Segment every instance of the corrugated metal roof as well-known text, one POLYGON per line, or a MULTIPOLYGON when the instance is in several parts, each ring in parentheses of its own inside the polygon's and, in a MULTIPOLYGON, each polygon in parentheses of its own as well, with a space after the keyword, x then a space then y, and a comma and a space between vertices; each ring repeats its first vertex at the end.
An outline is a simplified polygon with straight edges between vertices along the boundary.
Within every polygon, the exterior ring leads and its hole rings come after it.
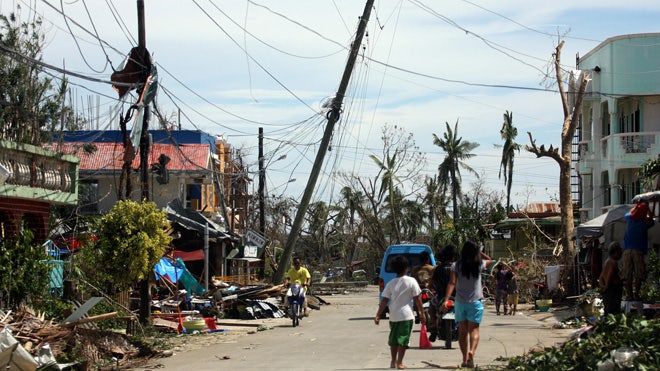
MULTIPOLYGON (((51 143, 44 147, 63 153, 73 155, 80 158, 80 170, 103 170, 108 171, 121 170, 123 163, 123 159, 124 149, 122 143, 92 143, 97 149, 91 153, 87 152, 82 148, 90 143, 74 142, 70 142, 59 145, 51 143)), ((149 155, 149 164, 156 163, 160 155, 164 154, 170 158, 170 162, 166 165, 168 170, 181 171, 201 171, 209 169, 210 153, 208 144, 189 144, 179 145, 154 143, 150 148, 149 155)), ((139 168, 140 162, 139 155, 136 155, 132 162, 131 167, 135 169, 139 168)))
POLYGON ((526 206, 523 211, 519 210, 508 214, 508 218, 523 218, 527 217, 536 218, 540 218, 552 216, 560 214, 561 210, 559 203, 551 203, 531 203, 526 206))

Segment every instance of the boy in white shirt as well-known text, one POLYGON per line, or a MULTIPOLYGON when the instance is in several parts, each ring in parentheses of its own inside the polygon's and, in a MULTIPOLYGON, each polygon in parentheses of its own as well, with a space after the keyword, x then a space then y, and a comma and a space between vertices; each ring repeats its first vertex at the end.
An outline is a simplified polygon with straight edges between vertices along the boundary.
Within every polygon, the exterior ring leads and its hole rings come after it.
MULTIPOLYGON (((413 299, 419 313, 424 313, 421 298, 421 290, 415 278, 406 275, 409 264, 408 260, 403 256, 396 256, 392 262, 392 267, 398 276, 393 279, 387 284, 382 293, 382 298, 374 321, 378 326, 382 314, 389 304, 390 322, 390 331, 388 343, 391 353, 391 364, 389 368, 406 369, 402 362, 406 351, 408 347, 414 321, 414 311, 410 304, 413 299)), ((423 325, 425 325, 425 316, 421 314, 420 319, 423 325)))

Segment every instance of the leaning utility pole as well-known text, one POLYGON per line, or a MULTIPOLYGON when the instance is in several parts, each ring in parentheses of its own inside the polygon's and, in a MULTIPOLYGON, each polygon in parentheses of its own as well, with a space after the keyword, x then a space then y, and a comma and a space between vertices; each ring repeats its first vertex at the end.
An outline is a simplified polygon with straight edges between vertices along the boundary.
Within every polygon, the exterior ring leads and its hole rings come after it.
POLYGON ((320 146, 309 178, 303 196, 301 200, 281 258, 278 265, 279 267, 273 277, 273 283, 276 284, 283 282, 286 271, 290 263, 292 253, 294 249, 297 238, 302 226, 307 209, 316 184, 327 149, 336 123, 340 118, 342 103, 360 47, 367 25, 374 0, 367 0, 362 17, 360 19, 355 39, 351 45, 349 57, 337 92, 332 102, 330 110, 326 116, 328 120, 320 146))

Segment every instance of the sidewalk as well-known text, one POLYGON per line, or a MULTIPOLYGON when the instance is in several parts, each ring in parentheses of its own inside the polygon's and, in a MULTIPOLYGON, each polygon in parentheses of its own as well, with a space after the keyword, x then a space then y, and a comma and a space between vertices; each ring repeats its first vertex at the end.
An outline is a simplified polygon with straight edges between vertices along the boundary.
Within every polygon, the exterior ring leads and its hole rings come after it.
POLYGON ((543 323, 553 328, 558 323, 560 323, 567 319, 574 318, 580 316, 579 310, 578 308, 564 305, 563 306, 551 307, 548 312, 542 312, 534 309, 534 304, 523 304, 521 313, 530 318, 543 323))

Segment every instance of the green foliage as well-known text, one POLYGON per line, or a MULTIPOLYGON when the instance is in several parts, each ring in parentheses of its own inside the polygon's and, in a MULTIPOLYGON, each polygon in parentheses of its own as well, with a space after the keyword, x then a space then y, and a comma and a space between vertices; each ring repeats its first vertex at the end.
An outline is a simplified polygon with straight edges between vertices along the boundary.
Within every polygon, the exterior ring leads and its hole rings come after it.
POLYGON ((644 162, 641 166, 638 175, 644 189, 650 191, 655 190, 656 185, 653 184, 654 178, 660 175, 660 157, 655 159, 650 159, 644 162))
POLYGON ((657 365, 660 364, 660 343, 657 338, 660 333, 660 320, 647 320, 639 316, 614 315, 610 314, 596 321, 593 333, 585 339, 573 339, 559 347, 547 348, 544 352, 530 353, 509 359, 506 370, 596 370, 598 363, 610 358, 610 352, 620 347, 631 347, 639 351, 640 355, 635 360, 635 370, 646 370, 657 369, 657 365))
POLYGON ((21 304, 40 297, 48 290, 50 268, 48 264, 48 257, 45 253, 45 248, 34 242, 34 233, 20 225, 20 232, 14 238, 3 240, 0 244, 0 293, 3 297, 3 304, 14 308, 21 304))
POLYGON ((98 283, 107 280, 113 283, 116 288, 123 289, 130 287, 135 281, 145 279, 148 275, 152 268, 163 255, 172 238, 164 232, 170 226, 165 212, 157 209, 156 204, 152 202, 139 203, 131 200, 118 202, 109 213, 102 217, 97 230, 98 240, 94 247, 84 249, 84 257, 83 262, 86 274, 95 277, 92 281, 98 283))
POLYGON ((62 119, 67 129, 76 129, 81 122, 77 122, 71 107, 63 105, 67 89, 66 79, 56 86, 51 78, 42 77, 42 67, 33 61, 41 59, 45 39, 42 29, 42 20, 38 17, 28 17, 29 21, 20 21, 20 5, 15 12, 7 16, 0 14, 0 45, 4 51, 0 55, 0 96, 3 102, 0 117, 3 126, 0 130, 0 138, 17 142, 36 144, 49 140, 48 136, 60 127, 62 119))
POLYGON ((38 312, 44 313, 44 318, 48 319, 52 319, 57 322, 64 320, 71 313, 75 310, 75 306, 72 303, 64 301, 57 297, 51 296, 46 296, 42 299, 37 299, 33 304, 34 309, 38 312))
POLYGON ((647 263, 647 278, 642 285, 640 295, 642 299, 645 303, 656 303, 660 301, 660 258, 653 248, 651 249, 647 263))

